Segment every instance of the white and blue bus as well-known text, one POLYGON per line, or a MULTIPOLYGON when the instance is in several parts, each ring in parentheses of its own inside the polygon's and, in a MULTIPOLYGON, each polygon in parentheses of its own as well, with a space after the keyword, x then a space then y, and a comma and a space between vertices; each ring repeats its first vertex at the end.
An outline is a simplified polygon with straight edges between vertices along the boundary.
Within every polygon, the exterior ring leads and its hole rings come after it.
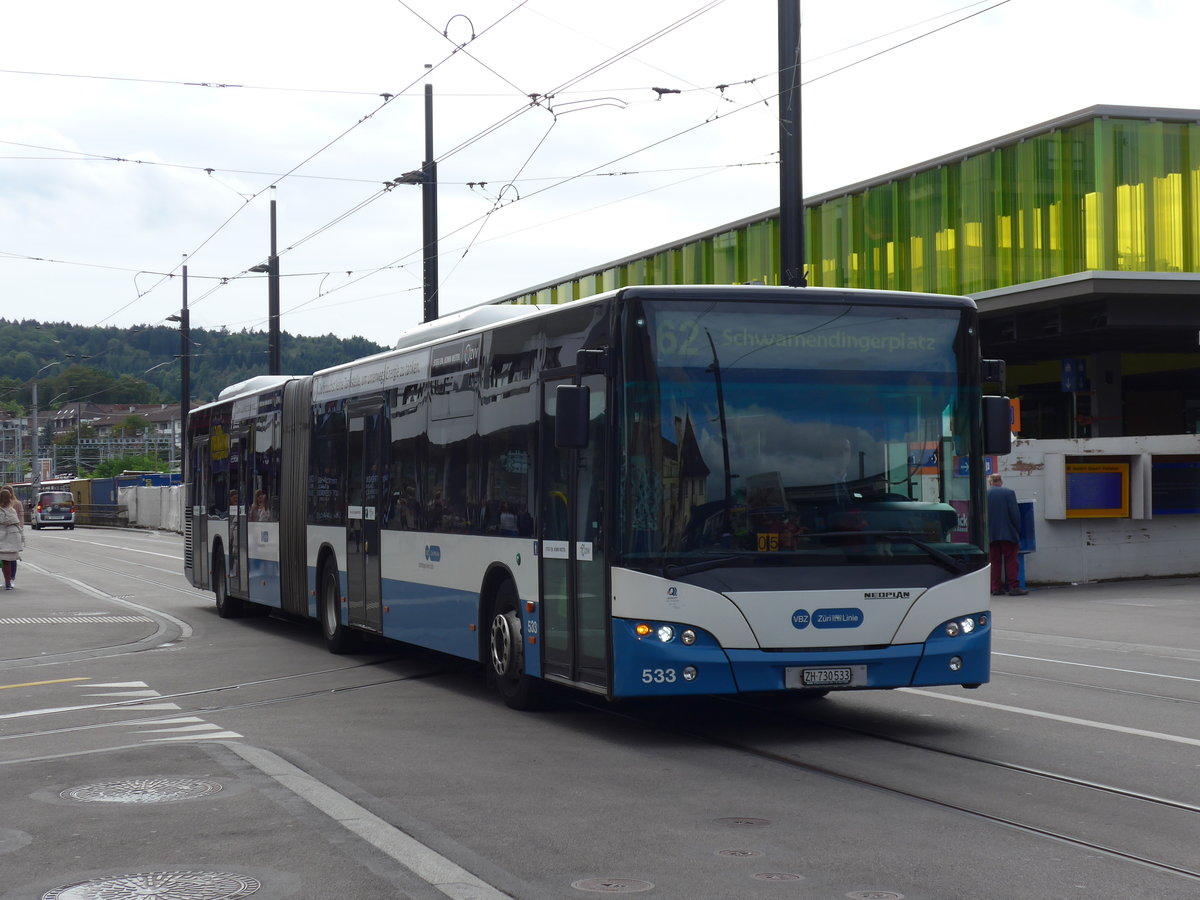
POLYGON ((914 685, 979 685, 989 679, 990 627, 984 479, 993 454, 1009 452, 1009 402, 982 390, 1002 367, 980 359, 976 306, 970 299, 909 293, 749 286, 630 287, 554 307, 486 305, 414 328, 395 349, 306 376, 263 376, 231 387, 190 415, 185 570, 193 585, 213 590, 221 616, 279 611, 319 620, 330 651, 349 652, 364 632, 481 662, 509 706, 532 707, 550 682, 614 699, 651 696, 875 689, 914 685))

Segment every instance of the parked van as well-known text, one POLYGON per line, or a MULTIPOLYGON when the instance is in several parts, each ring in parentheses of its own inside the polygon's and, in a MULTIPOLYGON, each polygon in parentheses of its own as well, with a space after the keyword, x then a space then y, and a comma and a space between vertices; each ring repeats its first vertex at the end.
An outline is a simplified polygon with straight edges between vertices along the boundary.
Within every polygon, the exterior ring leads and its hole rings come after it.
POLYGON ((75 526, 75 502, 72 494, 68 491, 44 491, 39 493, 30 515, 32 528, 36 530, 43 527, 60 527, 73 530, 75 526))

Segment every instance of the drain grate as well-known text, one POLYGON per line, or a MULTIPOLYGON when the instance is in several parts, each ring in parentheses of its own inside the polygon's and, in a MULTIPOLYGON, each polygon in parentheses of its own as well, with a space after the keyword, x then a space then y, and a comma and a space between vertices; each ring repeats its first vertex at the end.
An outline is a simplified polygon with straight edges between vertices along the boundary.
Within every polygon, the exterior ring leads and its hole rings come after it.
POLYGON ((63 799, 85 802, 99 802, 133 804, 163 803, 194 799, 211 795, 221 790, 221 785, 214 782, 190 779, 166 778, 144 778, 107 782, 80 786, 59 792, 63 799))
POLYGON ((845 896, 851 900, 904 900, 904 895, 900 893, 887 890, 866 890, 849 892, 845 896))
POLYGON ((722 817, 713 820, 715 824, 727 826, 740 827, 748 826, 751 827, 759 827, 766 826, 771 824, 770 820, 762 818, 750 817, 722 817))
POLYGON ((757 873, 751 877, 758 880, 777 882, 792 881, 798 881, 803 880, 803 876, 795 873, 757 873))
POLYGON ((127 874, 94 879, 57 888, 43 894, 42 900, 148 900, 232 900, 253 894, 261 888, 261 882, 249 876, 218 872, 181 871, 127 874))
POLYGON ((725 849, 715 851, 716 855, 725 857, 742 858, 761 857, 765 854, 760 851, 745 849, 725 849))
POLYGON ((632 893, 649 891, 655 887, 653 883, 636 879, 616 878, 593 878, 574 881, 571 886, 578 890, 601 893, 632 893))

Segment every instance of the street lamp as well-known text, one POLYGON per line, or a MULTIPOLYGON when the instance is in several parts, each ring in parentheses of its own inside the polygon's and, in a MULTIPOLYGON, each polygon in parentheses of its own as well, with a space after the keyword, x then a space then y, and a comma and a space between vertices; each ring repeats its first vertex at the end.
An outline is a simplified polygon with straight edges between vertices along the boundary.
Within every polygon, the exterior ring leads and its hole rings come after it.
MULTIPOLYGON (((180 314, 166 317, 167 321, 179 322, 181 335, 181 375, 180 398, 181 438, 181 457, 185 462, 188 457, 187 432, 187 420, 190 410, 190 330, 188 304, 188 286, 187 277, 188 269, 186 262, 182 267, 182 304, 180 314)), ((185 463, 180 470, 184 470, 185 463)))
POLYGON ((268 274, 268 349, 269 375, 281 375, 280 348, 280 306, 279 261, 277 253, 276 234, 276 185, 270 185, 270 253, 267 263, 251 267, 248 271, 268 274))
POLYGON ((54 366, 60 365, 62 361, 55 361, 45 365, 36 371, 32 379, 32 421, 31 444, 31 490, 35 495, 40 488, 41 480, 39 453, 37 415, 38 407, 38 389, 37 378, 41 373, 54 366))

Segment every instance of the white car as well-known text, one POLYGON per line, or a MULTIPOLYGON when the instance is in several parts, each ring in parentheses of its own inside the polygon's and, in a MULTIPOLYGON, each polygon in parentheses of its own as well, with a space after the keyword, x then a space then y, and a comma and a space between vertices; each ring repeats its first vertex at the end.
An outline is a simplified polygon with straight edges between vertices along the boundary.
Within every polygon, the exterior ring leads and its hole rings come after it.
POLYGON ((34 530, 45 527, 60 527, 73 530, 75 526, 75 502, 72 494, 67 491, 43 491, 37 495, 31 514, 31 525, 34 530))

